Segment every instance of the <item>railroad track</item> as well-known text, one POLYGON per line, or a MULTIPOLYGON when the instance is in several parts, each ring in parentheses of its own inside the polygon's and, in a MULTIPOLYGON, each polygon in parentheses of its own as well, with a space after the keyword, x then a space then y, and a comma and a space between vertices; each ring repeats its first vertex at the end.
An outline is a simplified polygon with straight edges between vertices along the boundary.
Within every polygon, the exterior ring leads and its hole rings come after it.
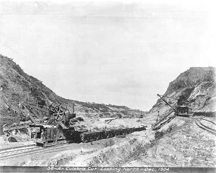
POLYGON ((215 125, 216 125, 216 123, 212 121, 205 119, 201 118, 203 119, 195 119, 195 122, 197 126, 206 131, 216 136, 216 130, 212 128, 205 125, 201 122, 202 120, 207 121, 215 125))
POLYGON ((32 154, 45 153, 50 153, 60 151, 67 149, 69 149, 73 148, 71 144, 63 144, 65 145, 60 145, 47 147, 45 148, 34 145, 30 146, 17 147, 11 148, 0 150, 0 160, 10 159, 18 157, 32 154))
POLYGON ((216 125, 216 123, 213 121, 211 121, 207 119, 202 118, 200 119, 211 123, 215 125, 216 125))
POLYGON ((24 146, 15 147, 11 148, 1 149, 0 152, 0 160, 4 159, 8 157, 25 154, 29 152, 35 151, 39 149, 40 148, 35 145, 26 145, 24 146))
POLYGON ((31 145, 17 146, 17 147, 6 148, 0 149, 0 153, 5 152, 10 150, 14 150, 21 149, 26 147, 29 148, 27 147, 31 147, 35 146, 35 144, 31 144, 31 145))

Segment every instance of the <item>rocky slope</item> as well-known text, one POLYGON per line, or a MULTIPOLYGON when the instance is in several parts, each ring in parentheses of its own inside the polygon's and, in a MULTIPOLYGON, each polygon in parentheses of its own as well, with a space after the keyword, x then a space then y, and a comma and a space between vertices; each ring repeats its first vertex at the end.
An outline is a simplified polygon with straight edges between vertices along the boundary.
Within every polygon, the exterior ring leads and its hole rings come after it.
MULTIPOLYGON (((60 152, 54 153, 33 155, 20 159, 14 159, 14 162, 5 160, 1 163, 2 165, 33 166, 64 166, 109 167, 154 167, 215 167, 216 163, 216 154, 215 135, 210 133, 196 125, 197 120, 204 115, 202 112, 211 112, 215 111, 215 69, 211 67, 206 68, 191 68, 177 77, 174 81, 170 83, 168 88, 164 95, 166 100, 174 106, 179 96, 184 95, 188 100, 193 111, 200 112, 200 117, 176 117, 164 125, 158 130, 153 130, 151 127, 154 123, 159 111, 160 115, 164 116, 170 111, 170 107, 166 106, 164 102, 160 100, 153 106, 148 115, 142 118, 124 119, 117 119, 113 121, 120 121, 124 124, 133 124, 138 123, 147 125, 147 130, 133 133, 122 137, 117 137, 109 139, 98 140, 91 143, 75 144, 71 147, 60 152)), ((17 86, 23 86, 15 83, 2 85, 2 91, 8 102, 11 101, 11 105, 15 106, 10 108, 15 111, 16 106, 10 98, 13 94, 8 93, 6 89, 10 86, 10 91, 14 91, 14 93, 22 93, 22 87, 18 88, 17 86)), ((82 105, 85 103, 72 101, 81 109, 95 111, 90 108, 95 104, 82 105)), ((52 97, 45 92, 47 90, 42 90, 41 96, 47 97, 46 101, 53 99, 62 99, 55 95, 50 91, 54 96, 52 97)), ((107 108, 118 110, 118 106, 103 105, 107 108)), ((215 123, 215 117, 204 118, 215 123)), ((215 128, 215 124, 209 123, 208 126, 211 124, 212 128, 215 128)), ((4 82, 6 75, 0 78, 4 82)), ((35 98, 30 92, 29 97, 35 98)), ((7 103, 2 101, 3 104, 7 107, 7 103)), ((125 108, 121 107, 124 110, 130 110, 125 108)), ((101 122, 96 124, 101 126, 101 122)), ((23 95, 20 100, 25 98, 23 95)), ((130 168, 126 169, 130 172, 130 168)), ((115 123, 120 125, 120 122, 115 123)), ((88 123, 93 124, 93 122, 88 123)))
MULTIPOLYGON (((191 67, 190 69, 180 74, 174 81, 170 82, 170 83, 166 91, 163 96, 166 101, 170 104, 174 106, 175 106, 178 98, 182 95, 186 97, 189 102, 189 105, 193 112, 215 112, 216 110, 216 97, 215 68, 213 67, 191 67)), ((157 115, 164 116, 172 109, 164 103, 161 99, 158 99, 156 103, 149 112, 153 115, 157 115)))
POLYGON ((41 99, 45 101, 48 106, 51 102, 67 105, 68 109, 72 111, 73 104, 75 104, 75 112, 83 116, 94 117, 118 117, 116 116, 127 117, 136 116, 140 115, 140 111, 131 109, 125 106, 109 105, 102 104, 96 103, 82 102, 73 100, 65 99, 55 94, 52 90, 47 87, 39 80, 27 74, 22 70, 20 66, 16 64, 13 60, 7 57, 0 55, 0 130, 3 124, 10 124, 19 121, 20 117, 20 111, 19 104, 21 103, 36 102, 36 100, 41 99))

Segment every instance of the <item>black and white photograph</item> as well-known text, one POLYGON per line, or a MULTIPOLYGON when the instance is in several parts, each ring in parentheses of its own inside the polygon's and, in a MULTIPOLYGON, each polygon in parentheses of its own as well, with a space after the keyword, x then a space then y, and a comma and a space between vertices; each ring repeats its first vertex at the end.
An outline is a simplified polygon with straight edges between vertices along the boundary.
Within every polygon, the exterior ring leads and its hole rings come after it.
POLYGON ((216 172, 216 78, 215 74, 216 66, 216 2, 209 0, 92 0, 0 0, 0 172, 132 172, 206 172, 211 173, 216 172))

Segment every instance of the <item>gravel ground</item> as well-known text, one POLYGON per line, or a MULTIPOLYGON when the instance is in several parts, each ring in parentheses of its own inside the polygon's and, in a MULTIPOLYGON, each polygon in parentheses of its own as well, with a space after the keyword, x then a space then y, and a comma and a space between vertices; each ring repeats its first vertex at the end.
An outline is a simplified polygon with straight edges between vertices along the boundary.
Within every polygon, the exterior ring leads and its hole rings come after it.
POLYGON ((123 165, 126 166, 135 166, 133 165, 140 166, 168 166, 173 167, 171 166, 184 167, 216 167, 216 153, 215 136, 201 129, 195 124, 193 119, 179 118, 177 119, 181 121, 184 120, 187 122, 180 128, 174 129, 169 133, 164 135, 162 138, 158 140, 152 148, 148 150, 147 155, 139 161, 134 161, 130 163, 123 165))
MULTIPOLYGON (((163 127, 160 131, 164 134, 155 140, 155 131, 153 131, 148 127, 146 131, 139 132, 135 132, 126 136, 123 138, 117 138, 105 139, 85 144, 72 144, 70 149, 65 151, 50 153, 52 154, 43 154, 35 156, 30 156, 21 162, 17 160, 13 162, 14 165, 33 166, 46 166, 50 165, 61 166, 123 166, 132 167, 136 166, 165 167, 215 167, 216 163, 216 153, 215 136, 201 129, 195 124, 195 120, 191 118, 176 117, 168 124, 163 127)), ((142 123, 143 119, 138 119, 134 122, 127 120, 127 121, 133 124, 142 123)), ((213 120, 210 117, 209 120, 213 120)))

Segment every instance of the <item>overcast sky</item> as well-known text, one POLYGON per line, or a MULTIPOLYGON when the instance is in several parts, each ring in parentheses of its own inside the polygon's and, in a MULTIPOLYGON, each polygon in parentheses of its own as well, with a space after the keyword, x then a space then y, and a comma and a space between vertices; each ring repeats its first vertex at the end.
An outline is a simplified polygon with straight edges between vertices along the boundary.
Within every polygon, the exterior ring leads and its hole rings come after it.
POLYGON ((181 73, 193 66, 214 66, 215 60, 215 31, 216 29, 214 21, 215 11, 210 3, 205 3, 210 1, 181 1, 181 3, 172 3, 172 1, 123 1, 63 1, 34 1, 30 2, 26 1, 0 1, 0 54, 7 56, 11 58, 22 67, 25 72, 37 78, 50 88, 57 94, 65 98, 83 101, 111 104, 123 105, 144 110, 149 110, 157 100, 157 93, 163 94, 167 88, 169 83, 173 80, 181 73))

